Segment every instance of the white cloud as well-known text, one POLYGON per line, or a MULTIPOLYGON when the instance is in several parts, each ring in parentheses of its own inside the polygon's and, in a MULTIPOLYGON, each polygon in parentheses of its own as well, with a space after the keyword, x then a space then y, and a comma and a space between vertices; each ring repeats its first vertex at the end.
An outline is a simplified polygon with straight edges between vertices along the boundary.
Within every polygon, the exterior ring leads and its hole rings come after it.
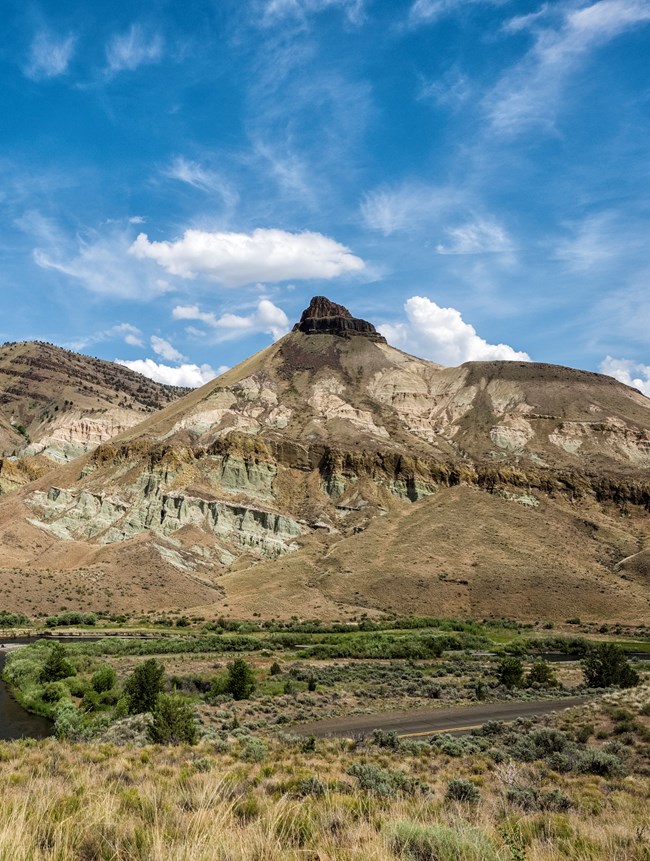
POLYGON ((365 16, 364 14, 365 0, 264 0, 263 6, 265 23, 269 24, 288 17, 295 17, 302 18, 309 14, 314 14, 333 8, 339 8, 343 10, 351 23, 358 24, 362 22, 365 16))
POLYGON ((381 188, 367 194, 361 204, 361 215, 366 225, 387 235, 397 232, 421 228, 424 222, 429 223, 460 207, 466 206, 468 201, 466 193, 459 189, 406 183, 398 186, 381 188))
POLYGON ((124 71, 132 71, 142 65, 158 63, 161 59, 163 51, 163 39, 159 33, 148 34, 138 25, 133 24, 125 33, 113 35, 106 46, 107 71, 112 74, 124 71))
POLYGON ((158 336, 153 335, 150 340, 151 346, 155 353, 162 358, 168 361, 175 362, 181 362, 186 359, 170 342, 158 336))
POLYGON ((626 359, 617 359, 608 355, 601 363, 600 368, 601 373, 608 375, 627 385, 637 389, 650 398, 650 365, 645 365, 626 359))
POLYGON ((502 253, 511 251, 513 247, 512 242, 506 231, 501 225, 494 221, 486 219, 480 219, 476 221, 467 223, 457 227, 447 228, 445 232, 449 238, 449 244, 440 244, 436 247, 436 251, 441 254, 456 255, 463 255, 487 253, 502 253))
POLYGON ((111 327, 77 339, 67 344, 68 347, 75 350, 82 350, 94 344, 108 341, 121 339, 127 344, 133 346, 142 347, 144 343, 142 339, 142 333, 140 329, 128 323, 120 323, 111 327))
POLYGON ((249 234, 229 232, 208 232, 197 230, 187 230, 181 239, 174 241, 150 242, 146 234, 141 233, 130 248, 130 253, 137 258, 154 260, 170 273, 187 279, 202 275, 227 286, 238 286, 259 281, 282 281, 291 279, 334 278, 348 272, 358 272, 364 269, 365 263, 345 246, 319 233, 307 232, 295 234, 276 229, 260 229, 249 234))
POLYGON ((567 225, 570 235, 558 242, 555 251, 555 258, 565 261, 568 269, 575 272, 585 272, 591 270, 602 271, 609 263, 624 261, 645 260, 647 245, 647 223, 643 218, 628 212, 622 213, 610 210, 589 216, 582 220, 567 225))
POLYGON ((535 43, 522 62, 504 76, 487 100, 488 112, 494 128, 505 134, 516 134, 524 130, 542 127, 552 129, 555 116, 566 90, 566 83, 569 76, 584 63, 592 52, 631 28, 650 20, 650 3, 646 0, 600 0, 592 5, 577 5, 573 2, 563 2, 554 6, 548 5, 540 14, 515 18, 506 30, 518 32, 528 28, 534 35, 535 43))
POLYGON ((194 188, 206 192, 216 192, 221 196, 225 204, 230 207, 235 206, 239 198, 238 194, 221 175, 195 161, 189 160, 182 156, 176 156, 162 171, 162 176, 189 185, 194 188))
POLYGON ((72 243, 63 237, 49 239, 47 248, 36 248, 33 253, 34 261, 39 267, 52 270, 77 280, 88 290, 95 293, 119 298, 146 299, 166 292, 171 287, 166 281, 162 280, 145 265, 136 262, 128 253, 132 238, 125 231, 115 230, 103 235, 91 231, 87 237, 76 236, 74 250, 69 249, 72 243))
POLYGON ((263 298, 258 303, 256 310, 248 315, 242 315, 226 313, 218 317, 213 313, 201 311, 197 305, 183 306, 178 306, 173 309, 172 315, 175 320, 196 320, 205 323, 217 331, 219 341, 230 340, 237 337, 244 332, 252 333, 259 332, 271 335, 274 341, 285 335, 289 328, 289 321, 284 311, 267 299, 263 298))
POLYGON ((412 24, 433 23, 448 15, 464 11, 469 5, 490 5, 497 6, 509 1, 507 0, 415 0, 409 12, 409 19, 412 24))
POLYGON ((170 385, 197 388, 213 379, 224 370, 215 371, 210 365, 182 364, 178 367, 174 367, 156 362, 151 358, 134 360, 125 360, 115 359, 116 363, 131 369, 157 382, 170 385))
POLYGON ((73 56, 76 39, 71 34, 63 38, 58 37, 46 31, 40 31, 35 36, 31 44, 28 61, 23 70, 25 75, 34 80, 39 80, 61 76, 67 72, 69 64, 73 56))
POLYGON ((402 323, 381 325, 379 329, 391 343, 412 353, 449 366, 454 366, 470 361, 512 360, 531 361, 527 353, 517 351, 505 344, 491 344, 479 336, 473 326, 463 320, 459 311, 453 308, 442 308, 426 297, 415 296, 408 299, 404 306, 408 322, 402 323))

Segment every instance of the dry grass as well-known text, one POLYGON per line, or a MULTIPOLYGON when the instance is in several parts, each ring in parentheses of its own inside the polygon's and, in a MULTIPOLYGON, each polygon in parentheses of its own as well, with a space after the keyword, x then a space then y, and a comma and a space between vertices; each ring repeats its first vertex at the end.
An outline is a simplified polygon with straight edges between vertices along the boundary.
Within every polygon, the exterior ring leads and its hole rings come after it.
MULTIPOLYGON (((322 741, 311 751, 305 741, 287 738, 254 742, 243 734, 237 737, 204 740, 198 747, 121 747, 111 744, 69 745, 54 741, 0 743, 0 780, 4 789, 0 809, 0 861, 271 861, 307 859, 314 861, 484 861, 487 857, 507 861, 648 861, 650 857, 647 813, 650 796, 643 745, 637 744, 628 776, 620 777, 555 773, 541 763, 495 763, 486 752, 453 758, 422 744, 392 750, 364 742, 322 741), (565 812, 525 811, 505 799, 508 788, 523 783, 547 790, 559 790, 572 804, 565 812), (350 772, 351 765, 370 765, 393 774, 403 772, 412 788, 385 796, 362 789, 350 772), (452 835, 451 845, 442 840, 436 851, 421 845, 399 849, 394 837, 400 823, 420 824, 425 835, 452 835), (481 792, 475 805, 445 799, 449 779, 470 780, 481 792), (476 837, 489 848, 489 855, 476 855, 471 843, 476 837)), ((606 721, 606 703, 599 714, 579 710, 561 719, 577 726, 587 718, 606 721)))

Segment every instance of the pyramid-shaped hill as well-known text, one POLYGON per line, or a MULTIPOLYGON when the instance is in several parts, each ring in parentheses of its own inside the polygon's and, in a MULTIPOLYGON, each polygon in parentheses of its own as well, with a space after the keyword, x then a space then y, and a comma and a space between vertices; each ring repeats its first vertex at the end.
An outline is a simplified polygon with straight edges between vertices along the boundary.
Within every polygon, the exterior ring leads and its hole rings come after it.
POLYGON ((650 400, 606 376, 549 365, 517 362, 473 362, 449 369, 392 348, 372 325, 323 297, 315 297, 291 333, 200 389, 189 394, 82 458, 0 501, 0 544, 5 562, 2 577, 10 593, 29 582, 35 607, 47 601, 47 590, 35 590, 34 571, 46 571, 70 591, 69 603, 137 609, 206 605, 218 612, 343 615, 363 607, 394 610, 399 603, 423 613, 498 611, 492 577, 506 585, 518 582, 520 612, 530 614, 534 606, 565 614, 567 598, 580 600, 596 617, 637 618, 648 614, 648 591, 638 579, 623 579, 615 564, 639 550, 639 536, 649 531, 647 509, 650 499, 650 400), (264 596, 246 586, 264 576, 264 596), (83 580, 87 592, 81 599, 71 585, 83 580), (445 570, 465 586, 438 580, 445 570), (533 589, 537 587, 556 597, 545 602, 533 589), (388 560, 395 574, 386 578, 388 560))

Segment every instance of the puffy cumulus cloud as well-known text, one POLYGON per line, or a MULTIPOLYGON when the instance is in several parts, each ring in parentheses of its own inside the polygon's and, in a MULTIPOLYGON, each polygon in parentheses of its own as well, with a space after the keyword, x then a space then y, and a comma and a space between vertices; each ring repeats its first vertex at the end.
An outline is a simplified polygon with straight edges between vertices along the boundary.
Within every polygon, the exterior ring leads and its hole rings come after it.
POLYGON ((284 311, 264 297, 259 301, 256 309, 253 313, 246 315, 227 313, 218 316, 212 312, 202 311, 197 305, 177 306, 173 309, 172 316, 177 320, 190 320, 203 322, 215 330, 219 341, 231 340, 238 337, 243 333, 253 333, 260 332, 268 334, 275 340, 283 336, 289 330, 289 320, 284 311))
POLYGON ((186 357, 181 354, 170 342, 158 336, 153 335, 150 340, 151 346, 155 353, 162 358, 168 361, 175 362, 180 362, 184 361, 186 357))
POLYGON ((637 389, 650 398, 650 365, 645 365, 626 359, 620 359, 614 358, 608 355, 601 363, 599 369, 602 373, 610 376, 627 385, 637 389))
POLYGON ((47 31, 40 31, 35 35, 31 45, 28 60, 23 70, 25 75, 34 80, 39 80, 61 76, 66 73, 73 55, 76 40, 73 34, 62 38, 58 37, 47 31))
POLYGON ((188 229, 180 240, 159 242, 149 241, 148 236, 141 232, 129 250, 135 258, 153 260, 171 274, 188 279, 201 275, 227 286, 239 286, 260 281, 283 281, 291 279, 335 278, 345 273, 361 272, 366 265, 345 246, 322 234, 313 232, 291 233, 282 230, 260 228, 249 234, 232 232, 210 232, 188 229))
POLYGON ((407 318, 407 323, 387 324, 381 325, 379 329, 391 343, 408 351, 448 366, 455 366, 467 361, 511 360, 531 361, 527 353, 517 351, 505 344, 491 344, 479 336, 473 326, 463 320, 459 311, 453 308, 442 308, 426 297, 414 296, 407 300, 404 306, 407 318))
POLYGON ((123 71, 132 71, 142 65, 158 63, 162 57, 163 51, 163 40, 161 35, 157 33, 150 34, 146 32, 139 25, 133 24, 125 33, 113 35, 106 44, 106 51, 107 69, 108 73, 113 74, 123 71))
POLYGON ((203 385, 225 371, 226 367, 220 368, 216 371, 208 364, 199 365, 186 363, 176 367, 158 363, 150 358, 145 359, 129 360, 115 359, 116 363, 135 371, 157 382, 169 385, 196 388, 203 385))
POLYGON ((494 129, 508 135, 514 135, 524 131, 545 128, 552 130, 555 116, 567 92, 567 82, 570 76, 586 62, 594 51, 631 29, 650 21, 650 3, 646 0, 601 0, 590 4, 567 2, 544 5, 539 13, 516 17, 505 27, 506 32, 530 31, 534 37, 534 44, 522 61, 505 74, 487 100, 487 109, 494 129))

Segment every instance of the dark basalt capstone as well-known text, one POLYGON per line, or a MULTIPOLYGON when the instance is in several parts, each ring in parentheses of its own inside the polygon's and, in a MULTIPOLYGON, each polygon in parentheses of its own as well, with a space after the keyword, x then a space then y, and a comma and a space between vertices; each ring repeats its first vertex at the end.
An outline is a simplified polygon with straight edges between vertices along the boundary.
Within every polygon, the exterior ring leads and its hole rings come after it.
POLYGON ((372 324, 362 319, 353 317, 344 306, 337 304, 322 296, 314 296, 311 301, 309 307, 303 311, 300 321, 294 326, 293 331, 299 331, 307 335, 320 334, 329 334, 348 338, 359 335, 378 343, 386 343, 386 339, 378 333, 372 324))

